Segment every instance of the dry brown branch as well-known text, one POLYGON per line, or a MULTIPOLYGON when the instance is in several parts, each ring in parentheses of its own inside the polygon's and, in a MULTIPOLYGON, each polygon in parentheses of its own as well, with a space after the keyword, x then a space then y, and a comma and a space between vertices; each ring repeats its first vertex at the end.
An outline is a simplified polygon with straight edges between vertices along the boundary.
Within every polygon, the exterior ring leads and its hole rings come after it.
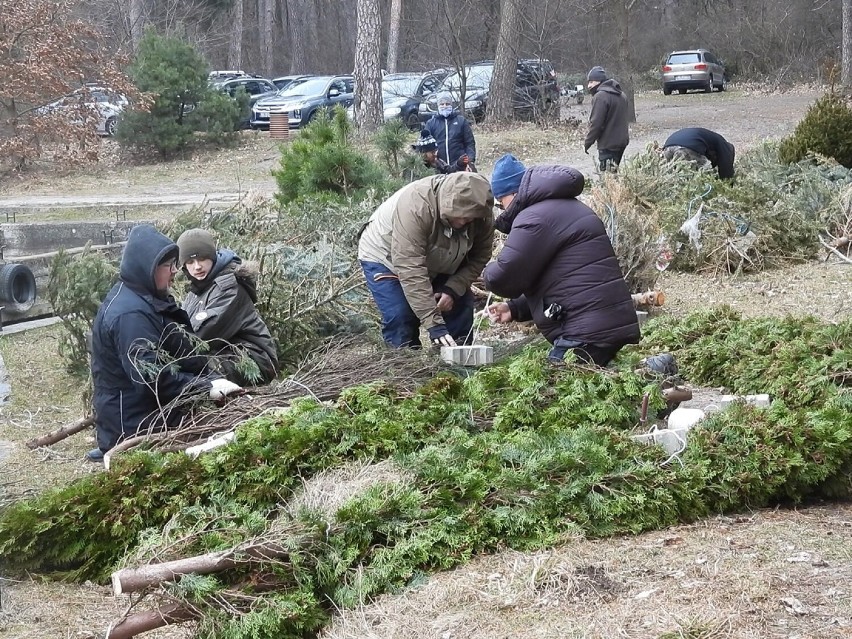
POLYGON ((106 633, 106 639, 131 639, 139 634, 169 625, 181 623, 195 619, 195 614, 185 607, 175 604, 171 604, 164 607, 131 615, 110 626, 106 633))
POLYGON ((58 429, 44 435, 37 437, 26 442, 28 448, 33 449, 54 444, 72 435, 82 431, 94 425, 94 416, 89 415, 64 425, 58 429))

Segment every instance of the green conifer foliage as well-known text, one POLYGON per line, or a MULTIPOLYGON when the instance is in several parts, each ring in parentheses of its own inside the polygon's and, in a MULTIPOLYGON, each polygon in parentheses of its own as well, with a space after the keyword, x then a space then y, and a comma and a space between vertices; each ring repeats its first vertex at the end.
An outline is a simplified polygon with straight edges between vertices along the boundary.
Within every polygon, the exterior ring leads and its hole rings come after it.
POLYGON ((780 148, 780 159, 786 163, 794 163, 803 159, 809 154, 817 154, 833 158, 840 164, 848 168, 852 168, 852 109, 843 95, 831 92, 826 94, 814 103, 797 126, 792 135, 783 141, 780 148))
POLYGON ((350 197, 371 188, 383 189, 385 177, 380 167, 362 150, 356 148, 351 141, 351 126, 344 110, 338 106, 331 115, 325 110, 318 110, 313 119, 290 144, 281 147, 280 168, 272 172, 278 184, 278 191, 275 197, 282 205, 304 197, 314 196, 318 193, 328 193, 339 196, 350 197))
POLYGON ((191 45, 177 38, 157 35, 154 31, 148 31, 140 42, 136 57, 127 71, 134 83, 141 91, 152 95, 154 100, 148 109, 126 109, 122 114, 116 134, 121 144, 139 149, 154 150, 164 157, 169 157, 188 147, 195 137, 196 131, 207 131, 213 141, 222 141, 232 136, 239 121, 240 107, 238 102, 212 88, 208 82, 208 68, 201 56, 191 45))

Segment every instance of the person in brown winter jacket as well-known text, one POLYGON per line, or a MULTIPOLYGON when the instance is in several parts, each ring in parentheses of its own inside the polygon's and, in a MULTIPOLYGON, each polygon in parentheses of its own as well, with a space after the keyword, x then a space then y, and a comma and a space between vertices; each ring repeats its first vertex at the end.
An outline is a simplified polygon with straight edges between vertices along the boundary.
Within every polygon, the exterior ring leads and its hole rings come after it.
POLYGON ((492 177, 492 190, 499 207, 505 210, 495 221, 495 228, 509 234, 498 257, 486 266, 482 276, 487 289, 510 300, 490 305, 485 311, 494 322, 533 321, 553 347, 547 358, 559 363, 570 349, 580 361, 605 366, 625 344, 638 343, 640 334, 637 317, 629 291, 603 223, 591 209, 576 198, 584 189, 584 177, 578 170, 567 166, 544 165, 528 168, 508 154, 497 161, 492 177))
POLYGON ((589 93, 593 96, 588 130, 584 144, 584 149, 587 154, 593 144, 597 144, 600 171, 617 170, 629 141, 628 119, 629 119, 627 98, 616 80, 609 78, 605 70, 599 66, 594 66, 587 75, 589 93))

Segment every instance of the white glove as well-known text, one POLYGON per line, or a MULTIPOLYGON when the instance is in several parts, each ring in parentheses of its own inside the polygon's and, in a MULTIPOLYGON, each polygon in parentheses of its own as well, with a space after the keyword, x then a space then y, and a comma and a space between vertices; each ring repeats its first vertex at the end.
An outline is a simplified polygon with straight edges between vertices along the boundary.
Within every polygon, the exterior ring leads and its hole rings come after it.
POLYGON ((223 378, 212 380, 209 394, 210 400, 220 400, 229 395, 244 390, 240 386, 223 378))

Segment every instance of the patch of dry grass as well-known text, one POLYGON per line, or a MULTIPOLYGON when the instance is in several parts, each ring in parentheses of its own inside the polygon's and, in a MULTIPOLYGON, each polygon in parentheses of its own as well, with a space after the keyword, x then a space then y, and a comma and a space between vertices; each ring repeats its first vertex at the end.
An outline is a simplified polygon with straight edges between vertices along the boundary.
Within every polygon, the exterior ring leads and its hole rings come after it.
POLYGON ((388 596, 356 610, 342 611, 323 635, 324 639, 382 639, 415 637, 499 639, 553 638, 638 639, 716 639, 786 637, 832 638, 852 636, 852 599, 848 585, 852 572, 848 541, 852 526, 852 506, 819 507, 796 511, 762 511, 747 517, 711 519, 701 523, 638 536, 598 541, 579 540, 552 550, 529 554, 510 552, 479 558, 463 568, 434 576, 424 585, 399 596, 388 596))
POLYGON ((27 440, 46 433, 80 417, 83 413, 82 395, 83 385, 64 371, 58 352, 58 345, 61 325, 47 327, 0 337, 0 349, 8 374, 11 391, 10 401, 0 407, 0 439, 13 444, 9 457, 0 462, 0 482, 7 496, 26 494, 66 483, 69 479, 92 472, 96 466, 84 460, 84 453, 94 446, 93 430, 78 434, 49 448, 31 451, 24 445, 27 440))

